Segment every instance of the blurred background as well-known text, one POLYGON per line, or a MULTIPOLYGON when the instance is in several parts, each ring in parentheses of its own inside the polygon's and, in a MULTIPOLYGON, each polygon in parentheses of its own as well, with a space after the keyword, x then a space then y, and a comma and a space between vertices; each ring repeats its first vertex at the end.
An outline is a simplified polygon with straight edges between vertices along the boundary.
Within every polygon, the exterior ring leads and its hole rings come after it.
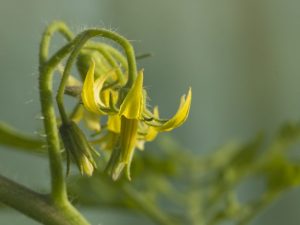
MULTIPOLYGON (((181 95, 187 92, 189 86, 193 87, 193 100, 189 120, 180 128, 172 133, 181 144, 200 154, 208 153, 229 140, 245 141, 252 137, 259 131, 264 131, 270 136, 280 124, 289 120, 298 120, 300 113, 300 65, 299 61, 300 57, 299 1, 289 0, 284 1, 276 0, 230 0, 222 1, 200 0, 167 0, 163 1, 131 0, 124 1, 106 0, 67 0, 63 1, 29 0, 25 1, 11 0, 0 0, 0 119, 25 132, 33 135, 41 126, 38 93, 38 47, 42 31, 53 20, 64 20, 75 33, 87 27, 105 27, 120 33, 132 41, 138 54, 151 52, 153 56, 139 62, 139 67, 145 69, 145 84, 151 98, 150 105, 159 105, 162 116, 169 117, 176 111, 181 95)), ((29 186, 46 192, 49 182, 47 161, 39 157, 29 156, 0 146, 0 173, 29 186)), ((284 195, 255 220, 253 224, 278 224, 294 225, 299 224, 300 191, 294 190, 284 195)), ((107 225, 124 224, 133 224, 140 220, 148 222, 146 218, 119 211, 92 211, 83 209, 88 218, 96 225, 102 223, 107 225)), ((37 224, 11 209, 0 210, 0 224, 12 224, 16 225, 37 224)))

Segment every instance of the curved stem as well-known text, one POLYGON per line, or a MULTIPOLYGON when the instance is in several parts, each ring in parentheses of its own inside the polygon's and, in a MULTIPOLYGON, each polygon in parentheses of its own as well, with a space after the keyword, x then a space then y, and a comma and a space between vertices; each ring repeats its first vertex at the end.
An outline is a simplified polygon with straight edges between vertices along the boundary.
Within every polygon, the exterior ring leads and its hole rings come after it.
MULTIPOLYGON (((72 51, 75 46, 75 43, 79 40, 76 38, 70 42, 63 47, 52 56, 49 60, 44 63, 40 60, 40 74, 39 79, 40 99, 42 110, 42 114, 44 118, 44 124, 48 148, 50 164, 51 177, 52 195, 53 199, 59 203, 67 202, 66 188, 63 170, 61 155, 60 143, 58 133, 56 117, 55 113, 53 100, 52 89, 52 76, 55 69, 63 58, 72 51)), ((46 44, 41 46, 47 46, 46 44)))
POLYGON ((115 48, 107 44, 103 43, 100 43, 91 41, 87 43, 85 47, 86 49, 90 49, 97 50, 97 48, 101 48, 106 50, 116 61, 120 62, 120 63, 125 70, 128 70, 128 66, 126 57, 118 50, 115 48))
POLYGON ((68 122, 68 117, 64 107, 63 100, 64 92, 67 80, 69 76, 72 65, 77 56, 84 45, 88 40, 96 36, 105 37, 114 41, 121 45, 123 47, 127 57, 128 63, 128 80, 126 84, 127 87, 131 87, 135 78, 136 78, 137 74, 136 62, 135 57, 134 50, 132 46, 128 40, 114 32, 108 30, 100 29, 91 29, 83 32, 77 36, 75 44, 76 46, 73 51, 70 55, 68 60, 66 64, 62 79, 61 80, 56 98, 59 110, 63 121, 68 122))
POLYGON ((95 50, 97 51, 105 58, 112 68, 116 68, 116 73, 118 77, 120 83, 123 84, 124 84, 125 80, 124 78, 125 78, 122 72, 120 67, 117 63, 115 59, 107 50, 103 45, 99 44, 98 45, 87 47, 85 48, 95 50))
POLYGON ((54 107, 52 92, 52 78, 53 72, 55 68, 62 59, 72 50, 74 46, 72 42, 64 47, 55 54, 50 60, 45 63, 40 65, 39 90, 40 88, 40 98, 42 110, 42 114, 44 118, 44 124, 48 148, 50 164, 51 175, 52 195, 53 199, 58 202, 65 202, 67 198, 63 170, 61 155, 60 143, 58 133, 57 124, 54 107))
POLYGON ((74 47, 74 43, 78 40, 75 38, 74 40, 67 44, 51 57, 48 61, 44 63, 40 62, 40 75, 39 80, 40 94, 40 98, 42 110, 42 114, 44 118, 44 125, 45 129, 49 155, 51 178, 51 199, 56 207, 58 207, 71 223, 69 224, 80 225, 88 225, 88 223, 81 215, 69 202, 67 196, 65 179, 63 171, 61 152, 60 147, 60 143, 58 134, 57 123, 55 113, 52 92, 52 77, 54 70, 63 58, 68 54, 69 54, 74 47))
POLYGON ((99 43, 91 41, 86 44, 85 48, 90 49, 98 49, 96 48, 100 47, 104 49, 112 56, 118 61, 121 63, 122 67, 124 67, 127 71, 128 67, 128 66, 126 58, 122 53, 115 48, 111 46, 104 43, 99 43))
POLYGON ((103 45, 108 52, 117 60, 118 60, 125 69, 128 70, 128 66, 126 57, 116 49, 111 46, 101 43, 98 43, 99 45, 103 45))
POLYGON ((40 45, 39 60, 40 66, 44 64, 47 60, 49 52, 50 42, 55 32, 59 32, 61 34, 69 41, 71 41, 72 40, 74 35, 73 34, 69 29, 64 22, 59 21, 55 21, 49 25, 44 32, 42 36, 42 39, 40 45))
POLYGON ((40 64, 45 63, 48 57, 50 42, 55 32, 58 32, 63 35, 66 39, 66 40, 70 41, 72 40, 74 35, 73 34, 66 25, 66 24, 60 21, 55 21, 49 25, 44 32, 42 36, 42 41, 41 39, 40 47, 39 58, 40 64))

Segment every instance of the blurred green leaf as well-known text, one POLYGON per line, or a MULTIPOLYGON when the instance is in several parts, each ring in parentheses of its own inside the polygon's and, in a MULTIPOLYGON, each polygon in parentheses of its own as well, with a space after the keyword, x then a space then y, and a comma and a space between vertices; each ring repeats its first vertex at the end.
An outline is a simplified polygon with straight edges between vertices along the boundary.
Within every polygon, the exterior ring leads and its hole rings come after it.
POLYGON ((44 141, 37 138, 31 137, 20 132, 8 125, 3 123, 4 122, 0 122, 0 144, 3 145, 13 148, 15 148, 32 152, 37 153, 44 153, 47 151, 42 147, 46 144, 45 143, 44 141))

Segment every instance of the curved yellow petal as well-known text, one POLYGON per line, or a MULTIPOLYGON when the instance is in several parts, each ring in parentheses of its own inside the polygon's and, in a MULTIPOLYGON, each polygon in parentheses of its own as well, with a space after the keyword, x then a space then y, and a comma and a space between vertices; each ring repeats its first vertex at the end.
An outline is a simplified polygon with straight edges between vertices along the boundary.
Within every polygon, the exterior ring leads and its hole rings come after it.
POLYGON ((112 92, 108 89, 105 90, 100 93, 100 94, 101 103, 102 101, 105 106, 109 106, 110 96, 110 92, 112 92))
POLYGON ((185 95, 181 97, 181 100, 179 108, 175 115, 169 120, 162 125, 158 127, 154 127, 159 131, 170 131, 173 129, 178 127, 184 123, 188 116, 190 108, 192 96, 192 94, 191 87, 188 92, 188 94, 186 98, 185 99, 185 95))
POLYGON ((83 86, 81 96, 83 103, 87 110, 88 110, 95 113, 102 113, 98 106, 97 102, 96 101, 94 89, 94 77, 95 63, 93 60, 92 62, 86 76, 83 86))
POLYGON ((142 115, 142 112, 144 107, 144 103, 143 82, 143 71, 140 71, 133 85, 129 91, 123 102, 120 107, 119 115, 122 116, 126 117, 128 119, 140 119, 142 115))
MULTIPOLYGON (((104 83, 109 76, 110 76, 112 71, 109 71, 107 74, 103 75, 98 78, 97 79, 94 84, 94 96, 96 104, 97 104, 102 107, 106 108, 109 107, 109 104, 106 104, 106 100, 104 103, 102 100, 100 96, 102 95, 101 92, 101 91, 103 87, 104 83)), ((106 95, 108 94, 108 98, 109 96, 109 91, 107 94, 103 94, 106 95)))
POLYGON ((106 108, 115 108, 113 109, 117 108, 115 107, 117 103, 118 99, 118 92, 114 90, 107 88, 105 90, 101 91, 100 96, 101 101, 106 108))
POLYGON ((109 107, 101 100, 100 96, 101 91, 103 87, 104 83, 114 70, 112 70, 101 76, 95 80, 94 79, 95 63, 93 60, 86 76, 83 86, 81 95, 84 106, 91 112, 98 114, 106 114, 100 109, 101 107, 105 108, 109 107))

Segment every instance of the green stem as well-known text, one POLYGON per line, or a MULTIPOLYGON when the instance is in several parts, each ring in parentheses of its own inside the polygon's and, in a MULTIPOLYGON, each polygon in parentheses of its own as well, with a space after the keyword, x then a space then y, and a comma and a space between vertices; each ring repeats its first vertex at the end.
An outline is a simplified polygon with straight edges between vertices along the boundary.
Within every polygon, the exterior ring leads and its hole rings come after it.
POLYGON ((62 120, 66 122, 68 121, 68 117, 64 107, 63 100, 64 92, 65 88, 71 69, 73 63, 86 42, 90 39, 97 36, 105 37, 114 41, 118 43, 123 47, 128 59, 128 80, 126 84, 127 87, 131 87, 137 75, 136 61, 133 47, 127 39, 121 36, 114 32, 108 30, 100 29, 91 29, 83 32, 77 36, 75 43, 75 47, 73 51, 70 55, 66 64, 62 79, 61 80, 56 98, 59 110, 62 120))
POLYGON ((50 164, 51 175, 52 193, 52 197, 58 202, 65 202, 67 198, 66 191, 66 187, 64 179, 63 169, 62 162, 60 144, 55 113, 53 102, 52 89, 52 78, 53 72, 56 66, 64 56, 70 52, 72 48, 72 44, 68 44, 63 48, 53 57, 46 63, 40 65, 40 75, 39 79, 40 93, 40 98, 42 110, 42 114, 44 118, 44 124, 48 148, 50 164))
POLYGON ((55 21, 49 25, 44 32, 42 36, 40 47, 39 59, 40 63, 45 63, 48 57, 49 51, 50 42, 55 32, 58 32, 63 35, 66 39, 66 40, 70 41, 72 40, 74 35, 73 34, 66 25, 66 24, 60 21, 55 21))
POLYGON ((66 187, 64 177, 62 162, 60 151, 60 143, 58 133, 56 117, 54 107, 52 91, 52 79, 53 73, 55 69, 63 58, 72 51, 78 38, 76 38, 70 42, 63 47, 46 62, 40 62, 40 75, 39 79, 40 93, 40 98, 42 110, 42 114, 44 118, 44 122, 45 132, 47 135, 47 142, 49 154, 51 175, 52 192, 52 196, 56 201, 61 202, 65 202, 67 198, 66 195, 66 187))
MULTIPOLYGON (((40 61, 40 65, 39 69, 40 71, 39 83, 40 95, 40 99, 45 130, 49 155, 50 166, 51 176, 51 185, 52 197, 58 204, 67 202, 67 198, 65 180, 63 170, 61 153, 60 142, 58 134, 57 124, 53 100, 52 79, 54 70, 65 56, 70 53, 75 46, 76 41, 77 43, 77 37, 63 47, 58 51, 46 62, 40 61)), ((47 56, 42 56, 43 50, 40 50, 40 60, 47 56)), ((41 44, 41 47, 48 48, 48 44, 41 44)))
POLYGON ((82 218, 70 211, 69 207, 66 211, 66 207, 59 207, 53 204, 49 196, 39 194, 27 188, 4 177, 0 175, 0 198, 3 203, 17 210, 33 219, 42 223, 46 225, 87 225, 89 224, 82 220, 82 218))
POLYGON ((69 202, 67 196, 66 185, 63 170, 61 151, 60 146, 60 142, 58 134, 57 124, 53 101, 52 90, 52 81, 53 73, 55 69, 62 59, 74 48, 74 44, 77 40, 75 39, 67 44, 51 57, 48 61, 44 63, 41 60, 40 65, 40 74, 39 81, 40 93, 40 97, 42 112, 45 130, 47 137, 47 142, 49 155, 51 178, 51 199, 56 207, 57 207, 69 218, 70 224, 83 225, 87 225, 89 224, 73 206, 69 202))

